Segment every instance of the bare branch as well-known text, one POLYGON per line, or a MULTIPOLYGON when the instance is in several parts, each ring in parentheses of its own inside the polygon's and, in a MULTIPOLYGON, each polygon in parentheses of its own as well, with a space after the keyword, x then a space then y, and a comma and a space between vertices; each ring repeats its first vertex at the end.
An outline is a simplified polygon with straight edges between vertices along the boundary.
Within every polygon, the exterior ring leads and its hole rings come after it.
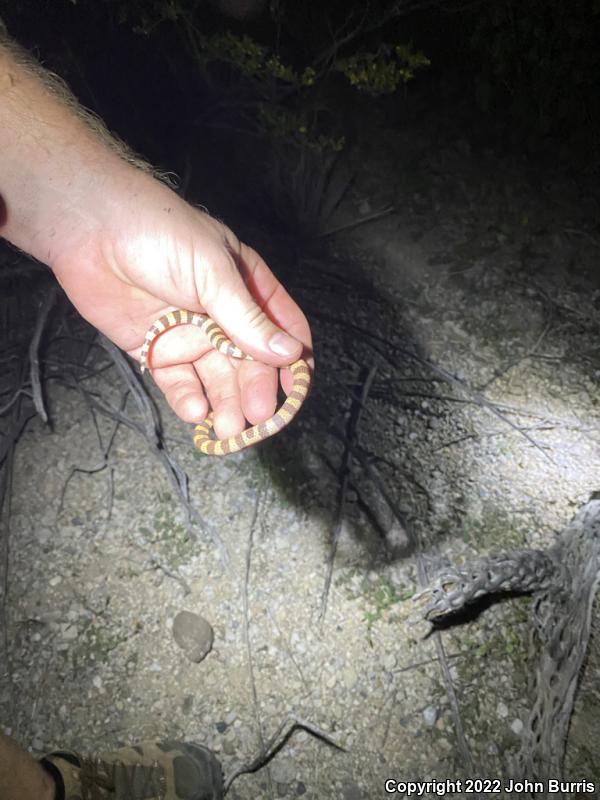
POLYGON ((39 310, 33 335, 29 346, 30 374, 31 383, 33 394, 34 405, 38 414, 46 424, 48 421, 48 417, 45 409, 40 379, 39 368, 39 347, 40 341, 48 315, 56 299, 58 292, 58 285, 54 282, 49 288, 39 310))
POLYGON ((282 722, 268 742, 263 746, 258 756, 247 764, 237 769, 224 781, 224 795, 228 792, 233 782, 241 775, 256 772, 268 763, 283 747, 294 731, 299 728, 304 730, 331 746, 345 753, 346 749, 339 744, 326 732, 292 712, 282 722))

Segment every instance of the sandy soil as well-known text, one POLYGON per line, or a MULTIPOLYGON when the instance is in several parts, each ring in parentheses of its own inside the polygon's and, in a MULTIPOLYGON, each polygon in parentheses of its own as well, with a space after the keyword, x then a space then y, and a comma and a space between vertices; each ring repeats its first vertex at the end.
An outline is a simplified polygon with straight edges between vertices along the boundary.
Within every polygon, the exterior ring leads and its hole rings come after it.
MULTIPOLYGON (((393 205, 391 213, 295 251, 290 286, 313 323, 318 368, 314 393, 294 426, 264 446, 222 460, 200 457, 191 446, 188 429, 161 405, 166 441, 189 480, 190 497, 200 520, 189 538, 184 515, 165 470, 141 435, 91 412, 78 391, 55 382, 48 384, 52 427, 33 421, 19 446, 14 477, 6 601, 8 661, 0 677, 0 717, 6 730, 38 754, 59 746, 95 751, 138 739, 183 738, 204 742, 218 754, 226 774, 256 753, 290 710, 329 733, 347 752, 340 752, 303 732, 296 733, 266 769, 236 781, 229 797, 384 798, 384 780, 451 780, 510 776, 506 769, 531 703, 528 600, 515 598, 493 605, 471 620, 432 636, 416 621, 411 597, 419 588, 417 560, 433 577, 441 562, 514 547, 547 546, 600 482, 599 242, 592 233, 598 202, 565 177, 542 181, 519 164, 473 151, 463 139, 439 144, 421 132, 382 135, 361 153, 362 168, 334 223, 341 226, 393 205), (172 639, 173 618, 183 609, 199 613, 214 627, 214 648, 205 660, 192 664, 172 639), (326 614, 321 612, 335 529, 338 537, 326 614), (231 559, 227 567, 212 540, 221 537, 231 559), (105 465, 103 453, 115 433, 105 465), (340 486, 348 482, 340 509, 340 486)), ((600 609, 595 603, 593 636, 569 740, 566 776, 600 783, 596 752, 599 731, 600 609)), ((123 381, 112 368, 84 384, 118 407, 123 381)), ((131 399, 125 410, 136 420, 141 414, 131 399)), ((257 232, 256 246, 269 246, 257 232)))

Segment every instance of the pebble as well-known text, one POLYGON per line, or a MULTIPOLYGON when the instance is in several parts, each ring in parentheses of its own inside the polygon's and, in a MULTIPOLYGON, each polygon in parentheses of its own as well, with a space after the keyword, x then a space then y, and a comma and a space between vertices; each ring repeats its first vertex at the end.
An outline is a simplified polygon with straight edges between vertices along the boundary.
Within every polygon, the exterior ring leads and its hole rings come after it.
POLYGON ((521 735, 523 728, 523 722, 518 718, 516 718, 511 722, 510 727, 515 735, 521 735))
POLYGON ((36 535, 37 541, 42 545, 46 544, 52 537, 52 531, 48 528, 42 527, 37 530, 36 535))
POLYGON ((348 667, 344 669, 342 675, 344 684, 347 689, 352 689, 356 685, 358 678, 356 671, 352 667, 348 667))
POLYGON ((173 623, 173 637, 176 643, 184 652, 188 659, 195 663, 201 662, 212 649, 214 638, 214 632, 209 622, 203 617, 195 613, 187 611, 181 611, 176 616, 173 623))
POLYGON ((296 772, 295 767, 288 759, 280 757, 275 759, 271 762, 270 769, 273 780, 277 783, 282 784, 288 784, 294 781, 296 772))
POLYGON ((386 655, 383 661, 383 666, 388 670, 393 670, 396 665, 396 657, 391 653, 386 655))
POLYGON ((61 637, 63 641, 71 641, 75 640, 78 636, 78 630, 76 626, 71 624, 66 624, 61 626, 61 637))
POLYGON ((503 703, 501 702, 497 704, 496 712, 498 717, 502 719, 505 719, 508 715, 509 711, 507 706, 503 703))
POLYGON ((236 740, 229 739, 225 738, 223 742, 223 753, 228 756, 232 756, 236 755, 238 748, 236 740))
POLYGON ((363 800, 363 794, 359 787, 356 783, 352 782, 348 782, 343 785, 342 791, 342 796, 343 800, 363 800))
POLYGON ((430 728, 434 726, 437 720, 438 715, 438 711, 435 707, 431 706, 427 706, 423 711, 423 718, 426 726, 430 728))

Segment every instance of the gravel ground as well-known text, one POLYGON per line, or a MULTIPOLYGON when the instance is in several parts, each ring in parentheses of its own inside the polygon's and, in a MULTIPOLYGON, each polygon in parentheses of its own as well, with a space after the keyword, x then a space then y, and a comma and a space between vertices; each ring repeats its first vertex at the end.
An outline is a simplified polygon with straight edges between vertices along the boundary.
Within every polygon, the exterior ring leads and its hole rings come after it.
MULTIPOLYGON (((542 184, 518 166, 489 154, 475 155, 463 140, 439 148, 390 134, 363 154, 365 167, 342 213, 341 223, 392 204, 394 212, 334 237, 327 254, 299 254, 293 290, 313 321, 318 369, 314 394, 294 426, 267 444, 235 456, 212 460, 194 453, 187 428, 161 404, 166 439, 189 480, 191 501, 199 516, 196 541, 187 537, 185 517, 165 471, 142 437, 100 415, 95 424, 81 395, 56 383, 48 387, 52 427, 34 420, 20 443, 15 464, 6 609, 9 658, 0 683, 0 714, 5 730, 38 754, 59 746, 95 751, 138 739, 177 738, 201 741, 216 752, 227 773, 254 756, 290 711, 331 734, 344 753, 303 732, 296 732, 267 768, 235 782, 228 797, 384 798, 384 780, 447 780, 504 776, 531 704, 528 599, 514 598, 493 605, 462 624, 428 636, 409 599, 419 589, 416 554, 432 578, 442 562, 514 547, 546 547, 600 482, 599 242, 589 235, 598 203, 565 178, 542 184), (209 622, 215 638, 207 658, 194 663, 173 638, 173 619, 185 609, 209 622), (326 613, 320 613, 335 528, 339 534, 326 613), (358 421, 358 402, 370 367, 376 368, 358 421), (218 533, 231 557, 227 565, 212 541, 218 533), (341 514, 339 503, 344 474, 348 482, 341 514), (343 450, 350 429, 354 456, 343 450), (393 162, 398 185, 386 178, 393 162), (104 449, 115 434, 104 469, 104 449)), ((570 780, 600 781, 593 743, 599 731, 600 609, 595 603, 593 636, 570 735, 566 772, 570 780)), ((122 389, 116 370, 85 383, 117 406, 122 389)))

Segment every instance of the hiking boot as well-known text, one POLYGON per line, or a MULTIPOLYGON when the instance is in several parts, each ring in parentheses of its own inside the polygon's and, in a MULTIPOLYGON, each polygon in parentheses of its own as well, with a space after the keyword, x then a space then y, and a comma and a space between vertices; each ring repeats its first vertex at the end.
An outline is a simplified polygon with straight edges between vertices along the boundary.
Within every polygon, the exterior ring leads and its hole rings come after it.
POLYGON ((220 763, 212 752, 203 746, 192 743, 168 740, 160 742, 146 742, 99 754, 94 758, 83 757, 72 751, 53 752, 41 759, 41 764, 55 779, 57 787, 56 800, 223 800, 223 777, 220 763))

